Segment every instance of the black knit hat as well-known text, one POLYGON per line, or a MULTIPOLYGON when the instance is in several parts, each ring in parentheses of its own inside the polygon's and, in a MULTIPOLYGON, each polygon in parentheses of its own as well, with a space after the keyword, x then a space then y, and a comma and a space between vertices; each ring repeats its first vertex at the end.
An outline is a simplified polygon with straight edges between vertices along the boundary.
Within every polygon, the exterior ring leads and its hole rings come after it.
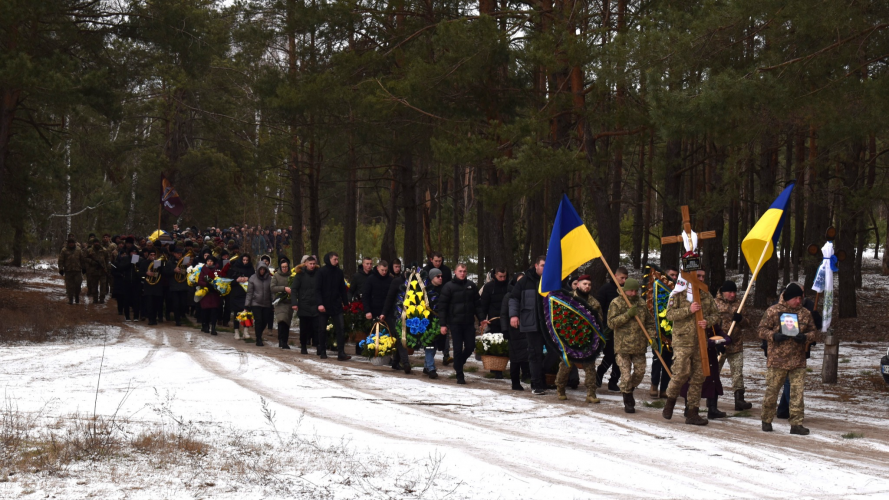
POLYGON ((802 289, 799 285, 795 283, 790 283, 785 289, 782 296, 785 302, 797 297, 802 297, 804 294, 802 289))
POLYGON ((730 280, 726 280, 720 288, 721 293, 722 292, 737 292, 737 286, 735 282, 730 280))

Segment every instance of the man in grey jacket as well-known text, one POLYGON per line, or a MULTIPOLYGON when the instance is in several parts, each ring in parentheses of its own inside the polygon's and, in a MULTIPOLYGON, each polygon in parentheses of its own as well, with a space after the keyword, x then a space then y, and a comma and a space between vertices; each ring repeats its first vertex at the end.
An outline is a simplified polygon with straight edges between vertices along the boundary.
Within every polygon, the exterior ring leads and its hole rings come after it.
POLYGON ((543 355, 545 326, 541 312, 541 298, 538 292, 539 285, 545 263, 545 256, 539 256, 536 260, 534 266, 525 271, 524 278, 518 281, 510 293, 509 306, 510 326, 526 334, 528 342, 529 358, 531 377, 532 394, 537 395, 545 394, 546 385, 544 376, 543 361, 543 355))
POLYGON ((271 280, 268 265, 263 261, 261 261, 255 274, 248 279, 248 287, 245 300, 245 307, 253 313, 254 317, 254 325, 256 336, 256 346, 264 346, 262 335, 265 328, 273 316, 274 312, 272 305, 271 280))

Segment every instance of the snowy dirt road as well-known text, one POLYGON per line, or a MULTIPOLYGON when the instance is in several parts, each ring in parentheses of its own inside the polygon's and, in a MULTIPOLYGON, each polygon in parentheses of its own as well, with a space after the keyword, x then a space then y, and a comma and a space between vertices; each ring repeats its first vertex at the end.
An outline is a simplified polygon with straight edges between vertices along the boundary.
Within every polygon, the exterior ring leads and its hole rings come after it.
MULTIPOLYGON (((411 376, 356 359, 342 363, 269 347, 259 348, 223 335, 211 337, 191 329, 128 323, 121 327, 104 327, 109 341, 103 350, 102 340, 0 348, 0 385, 21 410, 61 414, 92 411, 100 362, 103 366, 97 405, 99 414, 126 413, 129 418, 151 420, 160 397, 178 414, 205 427, 267 434, 269 427, 262 414, 260 398, 267 400, 279 431, 290 432, 302 416, 300 430, 332 442, 346 438, 359 455, 375 456, 392 463, 408 464, 437 456, 443 457, 439 489, 428 497, 471 498, 692 498, 856 498, 889 496, 889 430, 885 397, 845 404, 826 392, 808 391, 806 424, 813 432, 807 437, 789 436, 786 421, 776 421, 776 432, 767 435, 759 430, 763 367, 758 350, 748 349, 748 398, 755 406, 751 416, 714 421, 702 429, 684 425, 681 413, 671 421, 662 420, 659 409, 642 407, 647 392, 637 388, 637 414, 624 415, 618 394, 605 392, 600 405, 586 405, 580 391, 569 391, 569 402, 558 402, 553 391, 543 397, 509 390, 509 381, 482 378, 483 371, 468 375, 469 386, 457 386, 444 368, 440 380, 430 381, 416 368, 411 376), (865 435, 859 439, 842 439, 841 434, 853 431, 865 435)), ((174 490, 183 496, 140 488, 123 493, 104 483, 98 496, 128 498, 185 497, 232 498, 268 497, 261 490, 174 490)), ((60 479, 37 485, 40 490, 70 498, 88 495, 89 487, 60 479)), ((20 495, 14 483, 1 483, 0 497, 20 495)), ((875 352, 880 346, 865 344, 846 349, 875 352)), ((858 354, 845 370, 861 370, 858 354)), ((728 411, 731 398, 725 397, 721 407, 728 411)), ((809 366, 820 366, 820 352, 809 366)))

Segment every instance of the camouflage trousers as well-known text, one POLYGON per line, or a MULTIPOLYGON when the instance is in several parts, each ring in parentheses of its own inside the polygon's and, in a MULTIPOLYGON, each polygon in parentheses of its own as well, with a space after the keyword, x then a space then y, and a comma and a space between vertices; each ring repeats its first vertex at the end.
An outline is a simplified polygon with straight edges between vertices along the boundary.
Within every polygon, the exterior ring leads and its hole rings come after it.
POLYGON ((93 303, 98 302, 100 295, 100 288, 101 276, 88 274, 86 279, 87 285, 87 295, 91 298, 93 303))
MULTIPOLYGON (((591 362, 583 364, 584 378, 584 385, 587 390, 589 396, 595 393, 597 387, 596 382, 596 377, 595 362, 591 362)), ((566 365, 564 361, 560 361, 559 370, 555 381, 557 388, 563 391, 567 384, 570 375, 571 369, 566 365)))
POLYGON ((644 353, 639 353, 635 354, 616 354, 616 360, 617 364, 620 369, 622 376, 619 382, 619 387, 622 393, 632 393, 635 388, 641 384, 645 373, 646 365, 646 358, 644 353))
POLYGON ((82 283, 82 274, 78 271, 67 271, 65 277, 66 294, 69 301, 73 300, 79 303, 82 283))
POLYGON ((679 348, 674 347, 674 357, 672 369, 673 375, 667 389, 667 397, 676 399, 678 397, 684 384, 689 381, 689 388, 687 394, 686 403, 689 408, 698 408, 700 403, 702 387, 705 378, 702 372, 702 364, 700 352, 697 346, 690 346, 679 348))
POLYGON ((776 415, 778 395, 787 377, 790 381, 790 388, 789 421, 790 425, 802 425, 804 414, 804 384, 806 369, 804 367, 791 370, 776 368, 767 368, 766 381, 767 385, 762 408, 762 422, 771 423, 776 415))
POLYGON ((732 382, 732 391, 744 390, 743 370, 744 362, 743 351, 740 352, 727 354, 723 357, 719 364, 719 369, 721 371, 726 361, 728 361, 732 382))

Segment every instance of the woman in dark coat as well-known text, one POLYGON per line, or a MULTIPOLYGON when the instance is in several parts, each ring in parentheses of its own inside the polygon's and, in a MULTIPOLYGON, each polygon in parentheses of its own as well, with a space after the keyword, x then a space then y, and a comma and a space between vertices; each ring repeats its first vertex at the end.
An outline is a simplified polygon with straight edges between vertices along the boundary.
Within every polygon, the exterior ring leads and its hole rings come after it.
MULTIPOLYGON (((250 254, 245 254, 240 256, 237 260, 233 261, 229 267, 227 277, 233 279, 231 292, 229 293, 231 309, 236 315, 245 309, 246 289, 247 283, 249 279, 255 272, 252 264, 252 260, 250 254)), ((236 318, 233 323, 233 326, 236 331, 240 329, 240 323, 236 318)))
POLYGON ((518 280, 522 278, 523 274, 517 273, 509 283, 507 292, 502 300, 500 310, 500 321, 502 330, 508 341, 510 364, 510 373, 513 390, 525 390, 521 384, 522 372, 530 375, 528 342, 527 335, 516 328, 512 328, 510 324, 509 305, 510 293, 518 280))
POLYGON ((217 336, 216 325, 218 320, 221 301, 221 297, 218 291, 213 284, 213 280, 220 275, 220 271, 217 267, 217 258, 211 254, 204 258, 205 262, 199 274, 198 285, 207 289, 207 293, 200 302, 202 321, 202 332, 217 336))

